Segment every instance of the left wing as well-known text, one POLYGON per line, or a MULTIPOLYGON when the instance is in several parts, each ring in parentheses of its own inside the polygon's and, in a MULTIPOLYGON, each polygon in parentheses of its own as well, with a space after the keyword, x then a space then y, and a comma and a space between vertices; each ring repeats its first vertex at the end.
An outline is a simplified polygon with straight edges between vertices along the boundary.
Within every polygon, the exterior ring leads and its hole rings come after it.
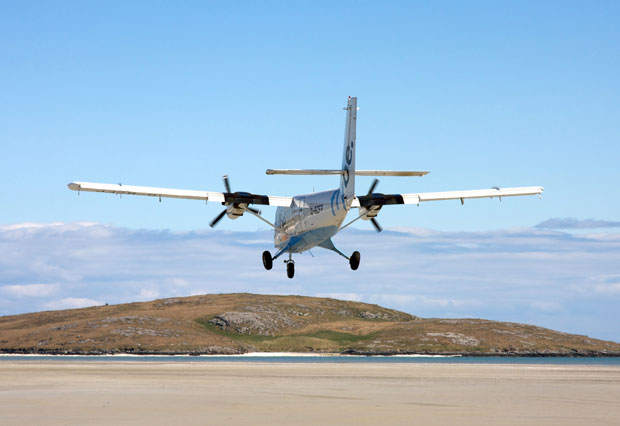
POLYGON ((353 202, 352 207, 368 207, 399 204, 419 204, 420 202, 446 200, 460 200, 463 204, 465 199, 478 198, 489 198, 514 196, 535 195, 541 195, 544 190, 542 186, 534 186, 530 187, 500 188, 496 187, 489 189, 458 191, 434 192, 411 194, 386 194, 374 193, 363 196, 358 196, 353 202))
POLYGON ((174 198, 188 199, 221 202, 224 203, 256 204, 289 207, 292 202, 292 197, 273 196, 254 194, 243 192, 228 193, 203 191, 150 187, 125 185, 119 184, 94 183, 88 182, 73 182, 68 184, 69 189, 76 191, 98 192, 119 194, 174 198))

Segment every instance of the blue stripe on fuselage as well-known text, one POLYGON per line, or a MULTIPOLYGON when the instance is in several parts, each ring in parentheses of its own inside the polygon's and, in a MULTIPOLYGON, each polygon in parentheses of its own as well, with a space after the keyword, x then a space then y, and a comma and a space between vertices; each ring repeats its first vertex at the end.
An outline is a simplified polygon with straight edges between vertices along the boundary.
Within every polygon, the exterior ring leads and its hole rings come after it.
POLYGON ((288 246, 288 252, 295 253, 300 253, 316 246, 327 239, 329 239, 337 233, 339 228, 336 226, 328 226, 311 230, 295 236, 291 236, 289 240, 281 244, 276 248, 281 249, 288 246))

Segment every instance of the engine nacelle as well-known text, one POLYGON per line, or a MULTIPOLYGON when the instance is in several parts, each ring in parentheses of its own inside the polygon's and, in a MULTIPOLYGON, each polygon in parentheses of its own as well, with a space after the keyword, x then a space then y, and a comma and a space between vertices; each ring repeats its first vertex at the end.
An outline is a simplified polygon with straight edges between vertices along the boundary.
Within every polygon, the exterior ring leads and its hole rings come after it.
POLYGON ((360 207, 359 213, 361 217, 362 220, 369 220, 376 217, 378 213, 382 206, 371 206, 370 208, 362 207, 360 207))
POLYGON ((227 207, 226 212, 227 217, 234 220, 240 217, 244 214, 245 211, 240 205, 235 203, 227 207))

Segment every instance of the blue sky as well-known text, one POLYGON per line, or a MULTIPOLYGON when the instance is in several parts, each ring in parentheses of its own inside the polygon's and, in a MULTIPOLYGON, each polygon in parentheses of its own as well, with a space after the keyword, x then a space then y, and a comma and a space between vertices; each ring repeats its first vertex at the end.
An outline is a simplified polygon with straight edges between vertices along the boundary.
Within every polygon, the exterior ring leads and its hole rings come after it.
MULTIPOLYGON (((361 168, 431 170, 425 178, 383 178, 377 190, 388 193, 537 185, 545 186, 544 196, 513 199, 431 203, 418 207, 383 208, 379 220, 388 230, 409 227, 470 237, 519 229, 543 232, 537 225, 556 218, 581 224, 562 231, 575 238, 574 253, 581 253, 578 236, 595 232, 617 238, 620 213, 618 192, 620 147, 620 5, 616 2, 397 2, 112 2, 22 2, 0 4, 0 198, 0 224, 93 222, 121 232, 180 233, 204 232, 221 206, 182 200, 157 200, 94 194, 75 194, 65 184, 75 180, 196 189, 222 190, 221 175, 230 174, 232 189, 286 196, 336 187, 335 178, 265 176, 265 168, 335 168, 340 165, 346 96, 359 97, 357 166, 361 168)), ((264 235, 265 226, 252 217, 220 222, 217 236, 264 235)), ((59 278, 52 297, 101 300, 104 296, 65 288, 59 278)), ((386 259, 393 255, 388 236, 369 234, 367 250, 384 249, 386 259)), ((591 264, 590 276, 619 274, 611 261, 604 266, 591 264)), ((12 282, 2 269, 4 286, 46 283, 41 277, 12 282)), ((30 310, 25 299, 3 307, 1 313, 30 310)), ((313 288, 287 282, 291 293, 316 294, 313 288)), ((139 293, 119 290, 104 299, 127 300, 139 293)), ((321 293, 356 293, 339 282, 321 293)), ((479 307, 453 313, 481 316, 493 313, 479 307)), ((492 319, 535 320, 539 317, 496 314, 492 319)), ((596 336, 620 339, 616 325, 596 336)), ((571 315, 581 308, 576 299, 562 308, 571 315)), ((372 178, 358 178, 358 191, 365 192, 372 178)), ((158 283, 159 297, 176 292, 158 283)), ((591 311, 595 321, 618 320, 591 311)), ((485 278, 503 280, 502 271, 492 271, 485 278)), ((483 271, 490 260, 480 255, 477 266, 483 271)), ((225 291, 224 282, 210 286, 209 291, 225 291)), ((420 255, 415 244, 404 244, 412 255, 420 255)), ((618 302, 618 293, 607 292, 607 300, 618 302)), ((357 233, 370 228, 367 223, 359 223, 357 233)), ((422 315, 413 305, 406 305, 411 313, 422 315)), ((432 297, 419 288, 416 297, 432 297)), ((534 262, 530 269, 545 268, 534 262)), ((317 267, 317 258, 306 261, 317 267)), ((267 218, 275 211, 265 208, 267 218)))

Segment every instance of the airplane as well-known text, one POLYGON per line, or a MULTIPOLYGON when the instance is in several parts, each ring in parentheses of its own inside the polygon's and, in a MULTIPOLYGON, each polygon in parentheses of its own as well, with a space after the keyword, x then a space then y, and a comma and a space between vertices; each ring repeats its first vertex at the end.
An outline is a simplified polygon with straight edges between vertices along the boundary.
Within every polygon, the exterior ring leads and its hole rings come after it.
POLYGON ((339 175, 340 185, 338 189, 293 196, 277 196, 254 194, 246 192, 232 192, 228 176, 223 177, 226 192, 216 192, 83 182, 73 182, 68 184, 69 189, 76 191, 99 192, 123 195, 136 195, 158 197, 160 202, 162 197, 189 199, 220 202, 225 208, 209 223, 212 228, 225 216, 234 220, 248 213, 274 228, 275 256, 267 250, 262 253, 263 266, 267 271, 272 269, 274 260, 288 254, 284 261, 288 278, 293 278, 295 271, 292 255, 318 247, 330 250, 347 259, 352 270, 357 270, 360 264, 360 252, 355 250, 349 257, 338 249, 331 240, 336 234, 360 219, 370 221, 379 233, 382 229, 376 218, 382 207, 390 205, 418 205, 422 202, 444 200, 460 200, 462 205, 465 199, 480 198, 498 198, 512 196, 541 195, 544 190, 542 186, 485 189, 458 191, 392 194, 374 193, 378 181, 376 177, 365 195, 355 195, 355 176, 424 176, 430 172, 424 171, 357 170, 355 161, 356 143, 357 97, 349 97, 346 108, 346 123, 342 165, 340 169, 266 169, 266 175, 339 175), (275 224, 264 218, 259 211, 250 205, 277 206, 275 224), (354 208, 358 209, 356 218, 343 225, 349 211, 354 208))

